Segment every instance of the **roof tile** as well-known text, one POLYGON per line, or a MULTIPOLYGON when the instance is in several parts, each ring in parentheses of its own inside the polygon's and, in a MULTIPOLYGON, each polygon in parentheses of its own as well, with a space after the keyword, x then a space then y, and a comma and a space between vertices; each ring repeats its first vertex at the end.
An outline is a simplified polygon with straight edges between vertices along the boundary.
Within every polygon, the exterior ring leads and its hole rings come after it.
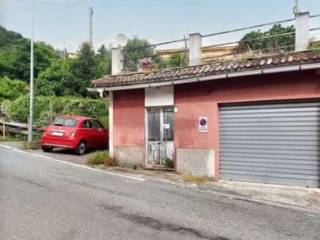
POLYGON ((118 75, 109 75, 91 82, 94 87, 110 87, 130 85, 136 84, 157 82, 166 81, 173 81, 173 80, 210 75, 219 74, 224 71, 230 72, 242 71, 259 68, 265 68, 283 65, 292 65, 308 62, 316 63, 314 62, 320 62, 320 51, 309 51, 283 54, 257 58, 252 58, 245 60, 235 60, 226 62, 214 63, 202 65, 165 70, 160 70, 148 72, 126 73, 118 75), (245 70, 241 69, 245 68, 245 70))

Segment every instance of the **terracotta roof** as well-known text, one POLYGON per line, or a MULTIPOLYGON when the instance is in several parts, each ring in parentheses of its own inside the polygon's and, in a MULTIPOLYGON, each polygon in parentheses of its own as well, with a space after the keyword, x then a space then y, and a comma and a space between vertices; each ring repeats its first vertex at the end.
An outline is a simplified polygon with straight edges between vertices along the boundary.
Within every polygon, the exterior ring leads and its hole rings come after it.
POLYGON ((320 63, 320 51, 313 51, 309 51, 299 52, 275 55, 271 56, 241 60, 237 60, 219 63, 213 63, 188 67, 152 71, 150 72, 139 72, 104 76, 103 78, 91 81, 94 87, 106 87, 129 86, 138 84, 153 83, 181 80, 196 77, 210 76, 228 73, 243 72, 260 69, 266 69, 279 67, 292 66, 311 63, 320 63))

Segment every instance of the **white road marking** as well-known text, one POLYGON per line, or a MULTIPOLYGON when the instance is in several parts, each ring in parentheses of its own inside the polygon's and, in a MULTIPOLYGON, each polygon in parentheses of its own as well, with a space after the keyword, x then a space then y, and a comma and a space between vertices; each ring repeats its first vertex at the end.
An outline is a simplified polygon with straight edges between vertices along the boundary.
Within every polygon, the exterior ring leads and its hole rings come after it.
MULTIPOLYGON (((85 169, 102 173, 114 176, 125 178, 133 180, 140 182, 146 181, 146 179, 141 177, 137 177, 131 176, 126 175, 108 171, 109 170, 103 170, 94 168, 87 166, 74 163, 61 160, 44 155, 37 153, 32 153, 25 151, 12 147, 1 144, 0 143, 0 147, 7 149, 13 150, 20 153, 33 155, 34 156, 48 159, 54 161, 64 164, 68 165, 85 169)), ((129 182, 133 183, 132 181, 129 182)))
POLYGON ((1 147, 8 149, 12 149, 12 147, 0 144, 0 148, 1 147))

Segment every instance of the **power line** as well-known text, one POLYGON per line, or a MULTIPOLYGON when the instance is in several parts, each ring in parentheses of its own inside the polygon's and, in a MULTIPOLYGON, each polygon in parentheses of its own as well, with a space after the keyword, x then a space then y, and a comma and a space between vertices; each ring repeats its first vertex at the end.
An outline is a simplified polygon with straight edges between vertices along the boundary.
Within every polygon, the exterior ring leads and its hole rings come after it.
POLYGON ((316 27, 318 28, 313 28, 309 30, 311 31, 316 31, 320 30, 320 27, 316 27))
POLYGON ((287 33, 276 34, 265 36, 260 38, 256 38, 245 40, 236 41, 224 43, 219 44, 215 44, 206 46, 204 47, 216 47, 228 45, 234 44, 242 42, 249 42, 258 40, 262 40, 271 38, 283 36, 296 34, 294 33, 296 32, 289 32, 287 33))
POLYGON ((165 45, 173 43, 182 42, 186 41, 186 38, 184 38, 182 39, 175 40, 164 42, 162 42, 157 44, 153 44, 147 45, 143 47, 131 48, 126 48, 122 51, 127 52, 141 50, 143 49, 155 47, 163 45, 165 45))
MULTIPOLYGON (((287 19, 278 21, 270 22, 262 24, 254 25, 246 27, 239 28, 226 31, 219 32, 203 35, 202 34, 202 38, 204 38, 214 36, 231 33, 241 31, 253 29, 270 25, 279 24, 293 21, 296 18, 290 18, 292 19, 287 19)), ((155 47, 159 46, 173 43, 182 42, 186 40, 185 37, 184 39, 180 39, 171 41, 163 42, 156 44, 151 44, 143 47, 139 47, 135 48, 124 49, 124 52, 135 51, 143 49, 155 47)))
MULTIPOLYGON (((255 38, 246 40, 233 41, 229 42, 225 42, 218 44, 207 45, 203 47, 214 47, 225 46, 238 43, 241 42, 248 42, 262 40, 278 37, 290 35, 294 35, 296 33, 293 31, 291 32, 283 33, 279 34, 275 34, 264 36, 259 38, 255 38)), ((312 32, 315 31, 319 31, 320 29, 320 27, 316 27, 318 28, 313 28, 308 31, 312 32)), ((149 47, 148 45, 147 47, 135 48, 136 49, 144 49, 149 47)), ((185 52, 187 51, 185 47, 186 47, 185 45, 184 49, 181 49, 181 51, 185 52)), ((27 50, 23 51, 18 51, 21 52, 30 52, 27 50)), ((184 41, 186 40, 185 38, 184 41)), ((125 49, 124 51, 126 51, 125 49)))
POLYGON ((229 30, 221 32, 214 33, 203 35, 202 34, 202 38, 204 38, 219 35, 231 33, 240 31, 249 30, 266 26, 271 25, 279 24, 293 21, 296 18, 290 18, 292 19, 288 19, 279 21, 270 22, 262 24, 254 25, 246 27, 239 28, 231 30, 229 30))
POLYGON ((320 12, 319 14, 311 15, 310 14, 310 18, 315 18, 320 17, 320 12))
MULTIPOLYGON (((269 22, 261 24, 238 28, 220 32, 213 33, 202 35, 202 38, 206 38, 208 37, 220 35, 225 34, 242 31, 247 30, 256 29, 254 28, 259 28, 272 25, 286 23, 291 22, 295 20, 295 18, 289 18, 291 19, 287 19, 278 21, 269 22)), ((139 47, 135 48, 124 49, 125 52, 141 50, 142 49, 150 48, 159 46, 173 43, 182 42, 186 40, 185 38, 183 39, 179 39, 171 41, 163 42, 156 44, 151 44, 143 47, 139 47)), ((316 15, 311 15, 310 18, 313 18, 320 17, 320 14, 314 14, 316 15)))
MULTIPOLYGON (((251 58, 255 57, 252 55, 259 53, 259 52, 263 52, 268 51, 272 53, 275 53, 275 50, 291 49, 290 48, 294 49, 295 44, 290 44, 292 45, 280 46, 279 46, 275 48, 265 48, 254 50, 253 50, 250 52, 249 52, 251 55, 252 56, 246 55, 246 52, 240 53, 237 52, 220 55, 219 56, 207 57, 201 58, 204 60, 208 60, 208 61, 216 59, 223 58, 229 56, 235 56, 236 58, 237 54, 239 56, 245 55, 245 59, 251 58)), ((232 60, 227 60, 223 61, 220 62, 223 62, 234 61, 232 60)), ((268 56, 265 54, 263 54, 263 56, 268 56)), ((238 58, 237 60, 239 60, 238 58)))

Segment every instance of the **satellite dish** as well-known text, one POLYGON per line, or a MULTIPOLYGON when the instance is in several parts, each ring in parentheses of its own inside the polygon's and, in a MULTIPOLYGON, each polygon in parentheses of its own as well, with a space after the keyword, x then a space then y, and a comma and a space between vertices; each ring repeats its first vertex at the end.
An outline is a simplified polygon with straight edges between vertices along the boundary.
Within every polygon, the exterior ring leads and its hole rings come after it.
POLYGON ((116 44, 121 46, 122 47, 126 46, 126 45, 128 41, 128 39, 124 34, 120 33, 116 36, 116 44))

